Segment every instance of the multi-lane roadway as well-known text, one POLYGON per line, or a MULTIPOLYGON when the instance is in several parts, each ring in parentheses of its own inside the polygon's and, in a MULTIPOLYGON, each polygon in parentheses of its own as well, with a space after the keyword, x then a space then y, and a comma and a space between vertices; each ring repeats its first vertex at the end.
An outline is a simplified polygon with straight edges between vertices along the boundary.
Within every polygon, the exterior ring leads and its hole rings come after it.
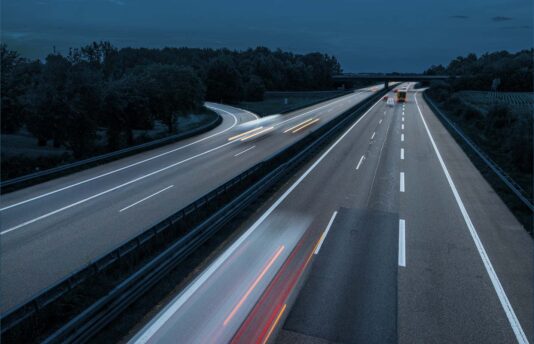
POLYGON ((222 125, 202 135, 183 141, 1 196, 0 212, 1 219, 0 232, 2 251, 0 266, 0 312, 4 313, 37 295, 40 291, 56 283, 68 275, 107 253, 240 173, 302 137, 319 125, 328 121, 366 98, 379 88, 357 90, 353 93, 275 118, 271 122, 244 127, 244 122, 253 123, 259 119, 255 114, 228 106, 208 102, 207 106, 218 112, 223 118, 222 125), (270 131, 255 135, 266 129, 270 131))
POLYGON ((258 210, 239 236, 151 321, 131 339, 132 343, 180 342, 203 343, 220 342, 339 343, 527 343, 534 340, 533 242, 529 236, 425 103, 418 91, 410 90, 406 103, 390 107, 383 101, 377 102, 336 140, 298 173, 268 202, 258 210))

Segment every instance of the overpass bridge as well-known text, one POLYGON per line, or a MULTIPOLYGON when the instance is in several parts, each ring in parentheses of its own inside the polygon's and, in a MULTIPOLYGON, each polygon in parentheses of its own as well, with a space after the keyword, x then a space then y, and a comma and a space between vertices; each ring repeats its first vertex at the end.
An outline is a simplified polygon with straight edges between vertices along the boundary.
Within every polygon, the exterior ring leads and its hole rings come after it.
POLYGON ((346 73, 344 74, 334 75, 333 78, 334 81, 341 84, 349 84, 354 82, 363 80, 372 81, 383 81, 386 87, 388 87, 390 81, 398 81, 402 82, 409 81, 419 81, 445 80, 456 77, 445 75, 434 75, 412 74, 364 74, 346 73))

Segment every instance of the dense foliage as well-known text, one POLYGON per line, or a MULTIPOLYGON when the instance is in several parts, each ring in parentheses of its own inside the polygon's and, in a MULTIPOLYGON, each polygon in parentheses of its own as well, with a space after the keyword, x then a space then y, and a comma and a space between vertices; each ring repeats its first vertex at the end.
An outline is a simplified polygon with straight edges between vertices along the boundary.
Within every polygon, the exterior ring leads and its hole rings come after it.
POLYGON ((316 90, 332 88, 331 75, 341 72, 339 63, 333 56, 317 53, 301 55, 260 47, 244 51, 180 48, 148 49, 142 48, 129 48, 117 49, 107 42, 99 42, 77 49, 71 49, 68 55, 49 54, 44 61, 32 61, 24 59, 4 45, 0 46, 2 75, 1 81, 2 133, 15 132, 25 126, 37 139, 42 146, 52 139, 54 145, 67 147, 77 158, 91 154, 94 149, 98 128, 106 128, 108 150, 115 149, 132 143, 132 130, 152 128, 156 119, 165 124, 170 132, 175 132, 178 118, 201 108, 205 99, 220 102, 236 103, 242 100, 261 100, 265 90, 316 90))
POLYGON ((532 138, 533 126, 532 105, 525 107, 518 99, 529 98, 527 93, 518 93, 516 91, 533 92, 533 58, 534 50, 526 50, 512 54, 505 51, 482 55, 478 58, 473 54, 455 59, 446 67, 433 65, 425 74, 440 74, 459 75, 463 77, 445 82, 441 81, 431 83, 429 93, 462 129, 470 135, 477 144, 522 185, 526 190, 530 190, 532 174, 533 153, 532 138), (501 79, 497 89, 498 93, 491 91, 493 79, 501 79), (511 91, 516 93, 503 93, 505 91, 511 91))
POLYGON ((524 50, 515 53, 510 53, 506 51, 502 51, 484 54, 478 57, 474 54, 470 54, 465 57, 458 57, 451 61, 447 67, 440 65, 429 68, 425 73, 429 75, 440 75, 463 76, 454 80, 451 85, 455 91, 462 90, 491 90, 493 80, 499 79, 500 83, 497 89, 500 91, 517 91, 532 92, 534 84, 533 78, 534 68, 534 49, 524 50))

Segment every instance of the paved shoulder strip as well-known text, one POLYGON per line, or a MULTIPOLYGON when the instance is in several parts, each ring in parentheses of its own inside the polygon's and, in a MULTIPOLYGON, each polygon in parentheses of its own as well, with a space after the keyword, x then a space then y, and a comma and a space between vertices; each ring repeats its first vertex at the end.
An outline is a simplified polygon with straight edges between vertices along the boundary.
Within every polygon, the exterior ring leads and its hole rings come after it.
POLYGON ((417 100, 417 94, 414 97, 419 114, 431 143, 434 150, 451 189, 457 204, 463 216, 465 222, 474 241, 476 247, 488 274, 502 306, 504 310, 518 342, 522 344, 527 344, 528 340, 517 318, 512 306, 496 273, 483 245, 473 224, 461 198, 451 177, 430 131, 425 120, 417 100))

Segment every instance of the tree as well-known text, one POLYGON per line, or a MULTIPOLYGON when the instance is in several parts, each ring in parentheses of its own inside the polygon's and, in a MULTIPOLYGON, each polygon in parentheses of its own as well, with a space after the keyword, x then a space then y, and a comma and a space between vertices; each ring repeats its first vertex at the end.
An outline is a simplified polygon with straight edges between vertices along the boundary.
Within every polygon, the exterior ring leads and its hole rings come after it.
POLYGON ((153 64, 144 68, 145 91, 148 96, 150 108, 155 117, 167 125, 169 132, 175 132, 176 128, 177 117, 181 115, 186 115, 198 109, 202 106, 204 97, 204 88, 201 81, 196 74, 191 68, 172 65, 153 64))
POLYGON ((441 65, 433 65, 422 74, 429 75, 445 75, 446 73, 446 69, 443 65, 439 64, 441 65))
POLYGON ((38 144, 42 146, 50 139, 54 139, 54 146, 59 146, 64 140, 65 133, 63 120, 66 116, 68 109, 68 104, 65 91, 68 73, 70 66, 70 62, 60 55, 51 54, 47 56, 46 61, 38 78, 35 85, 27 94, 25 98, 25 102, 29 111, 27 125, 28 129, 38 140, 38 144))
POLYGON ((2 116, 1 127, 2 132, 7 133, 11 133, 16 131, 25 123, 27 114, 24 102, 25 95, 35 82, 37 76, 40 72, 41 65, 38 61, 30 62, 19 57, 18 53, 8 50, 6 44, 0 45, 1 65, 1 112, 2 116))
POLYGON ((83 61, 73 65, 65 57, 55 54, 51 54, 47 58, 34 88, 26 96, 26 104, 29 112, 27 128, 38 140, 39 145, 45 145, 47 140, 53 139, 55 147, 63 145, 72 150, 75 157, 82 157, 91 152, 94 147, 94 141, 96 137, 97 118, 101 105, 101 76, 99 71, 88 63, 83 61))
POLYGON ((73 151, 74 156, 78 158, 88 155, 94 148, 96 136, 97 122, 97 118, 101 109, 102 92, 101 91, 102 77, 99 70, 87 62, 80 62, 70 67, 67 76, 65 94, 67 101, 67 109, 63 118, 64 144, 73 151))
POLYGON ((245 99, 249 101, 260 101, 264 99, 265 86, 262 80, 256 75, 252 75, 249 79, 245 84, 244 92, 245 94, 245 99))
POLYGON ((110 81, 107 86, 103 101, 103 122, 107 128, 108 148, 112 149, 117 149, 121 144, 122 135, 125 134, 126 138, 125 142, 129 145, 133 144, 133 129, 141 128, 145 129, 153 126, 153 117, 150 110, 148 97, 143 92, 143 88, 144 80, 141 75, 135 75, 130 73, 117 80, 110 81))
POLYGON ((237 103, 243 98, 243 86, 242 77, 232 60, 228 57, 222 56, 211 61, 210 65, 209 65, 205 82, 207 90, 206 99, 220 102, 237 103))

